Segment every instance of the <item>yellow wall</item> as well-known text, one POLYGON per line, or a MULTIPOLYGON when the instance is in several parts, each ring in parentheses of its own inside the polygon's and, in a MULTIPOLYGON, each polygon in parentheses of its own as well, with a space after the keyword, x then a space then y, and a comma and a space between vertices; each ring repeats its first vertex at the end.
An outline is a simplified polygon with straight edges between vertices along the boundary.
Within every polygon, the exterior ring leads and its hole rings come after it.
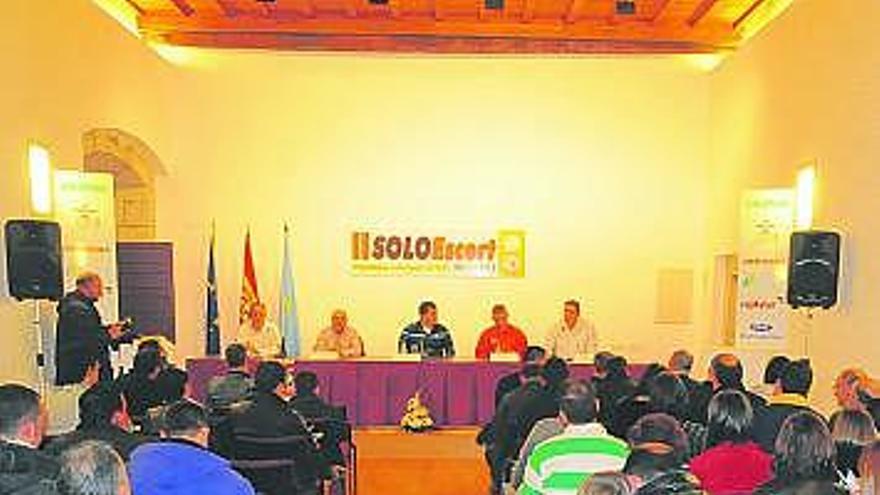
MULTIPOLYGON (((0 24, 0 50, 3 72, 0 82, 0 171, 0 219, 29 216, 30 210, 26 157, 27 142, 31 139, 40 141, 51 150, 55 167, 78 168, 82 163, 81 135, 90 128, 119 126, 142 137, 161 153, 166 141, 164 124, 159 124, 165 116, 162 94, 171 74, 169 66, 86 0, 67 0, 47 5, 29 0, 10 0, 3 3, 4 15, 0 24)), ((33 346, 35 339, 29 325, 31 312, 28 306, 6 297, 5 260, 0 268, 0 327, 3 357, 0 361, 0 380, 34 381, 35 374, 33 346)))
POLYGON ((222 329, 227 340, 236 332, 244 231, 250 225, 261 294, 276 307, 283 220, 293 224, 295 272, 305 342, 310 343, 335 306, 348 307, 353 324, 363 332, 370 354, 391 355, 401 326, 414 319, 418 301, 428 298, 438 301, 442 319, 452 326, 461 355, 472 355, 478 331, 487 325, 492 303, 508 302, 514 320, 540 342, 548 326, 561 315, 561 301, 573 297, 582 299, 596 320, 604 343, 638 359, 663 358, 674 345, 700 346, 704 336, 703 315, 706 166, 708 159, 708 80, 695 69, 675 59, 501 59, 358 56, 330 56, 226 52, 198 55, 199 67, 184 70, 183 89, 170 122, 176 139, 165 159, 172 172, 159 183, 158 235, 175 240, 179 338, 183 353, 200 353, 206 247, 212 218, 217 220, 222 329), (520 227, 527 230, 527 278, 507 281, 419 278, 356 278, 346 272, 350 230, 378 224, 441 229, 520 227), (653 324, 657 270, 670 267, 694 269, 696 290, 693 325, 665 326, 653 324))
POLYGON ((712 172, 710 241, 713 252, 735 249, 737 238, 737 198, 742 188, 792 185, 799 167, 807 160, 818 160, 818 185, 814 227, 839 229, 844 235, 844 256, 840 306, 827 313, 821 312, 812 320, 796 316, 790 351, 797 354, 808 352, 818 370, 814 389, 817 400, 826 408, 831 406, 830 384, 834 374, 845 366, 860 365, 880 374, 880 346, 878 342, 880 260, 876 255, 880 241, 876 218, 880 208, 880 176, 877 172, 880 154, 880 50, 876 30, 880 22, 880 3, 854 0, 800 0, 769 29, 728 60, 712 78, 712 172))

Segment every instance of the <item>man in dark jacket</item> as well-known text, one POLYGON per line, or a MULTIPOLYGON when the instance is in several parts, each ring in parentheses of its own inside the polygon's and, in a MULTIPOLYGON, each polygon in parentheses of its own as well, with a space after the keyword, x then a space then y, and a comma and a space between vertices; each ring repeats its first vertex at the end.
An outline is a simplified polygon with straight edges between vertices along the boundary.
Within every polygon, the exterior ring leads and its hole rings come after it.
POLYGON ((118 323, 104 325, 95 304, 103 295, 103 284, 100 276, 94 273, 86 273, 79 276, 76 281, 76 289, 64 296, 57 306, 58 317, 56 339, 56 386, 78 384, 82 381, 89 366, 96 362, 100 364, 100 377, 102 381, 112 380, 113 376, 110 359, 110 347, 125 337, 123 324, 118 323))
POLYGON ((786 366, 779 379, 781 393, 772 396, 769 400, 767 406, 756 412, 753 433, 754 440, 768 453, 773 453, 777 436, 783 424, 788 417, 800 412, 808 411, 815 413, 808 405, 807 398, 812 383, 813 375, 809 359, 794 360, 786 366))
POLYGON ((721 390, 736 390, 744 394, 749 400, 756 415, 766 404, 766 400, 754 393, 747 390, 743 383, 744 372, 741 362, 735 355, 728 353, 717 354, 712 360, 708 371, 709 379, 696 395, 692 406, 696 415, 704 421, 708 416, 708 405, 714 395, 721 390))
POLYGON ((450 330, 438 322, 437 305, 431 301, 424 301, 419 306, 419 320, 405 327, 400 334, 398 345, 399 352, 409 354, 420 354, 426 357, 439 358, 455 357, 455 352, 453 340, 450 330))
POLYGON ((43 439, 47 421, 46 410, 42 407, 39 395, 34 391, 21 385, 10 384, 0 386, 0 493, 12 495, 52 495, 56 493, 55 484, 59 469, 56 460, 36 450, 43 439))
POLYGON ((309 426, 316 432, 320 432, 323 436, 319 443, 321 452, 325 459, 333 465, 342 467, 345 463, 345 459, 339 444, 350 438, 350 429, 346 422, 347 420, 344 408, 331 406, 322 400, 319 395, 319 384, 317 375, 309 371, 304 371, 296 374, 294 379, 295 393, 289 404, 292 409, 304 418, 309 426))
POLYGON ((497 382, 495 392, 495 408, 499 406, 506 395, 518 389, 525 382, 525 375, 528 369, 536 367, 540 368, 544 364, 546 357, 546 352, 544 348, 537 346, 528 346, 522 362, 522 369, 516 372, 504 376, 497 382))
POLYGON ((254 382, 246 370, 247 354, 246 348, 241 344, 235 343, 228 346, 225 351, 225 358, 228 369, 225 375, 211 378, 207 387, 208 407, 210 412, 215 415, 225 414, 231 406, 250 400, 253 392, 254 382))
POLYGON ((48 441, 42 448, 50 455, 57 456, 69 447, 87 440, 101 441, 111 446, 124 461, 128 461, 131 453, 135 448, 149 440, 148 438, 131 432, 132 424, 121 389, 115 382, 98 382, 79 397, 79 413, 80 421, 75 431, 48 441))
POLYGON ((169 406, 163 415, 162 426, 163 441, 144 444, 132 451, 129 473, 134 494, 141 495, 182 495, 201 494, 224 495, 254 495, 255 491, 250 483, 232 468, 229 461, 209 451, 207 447, 210 430, 204 409, 195 402, 183 400, 169 406))

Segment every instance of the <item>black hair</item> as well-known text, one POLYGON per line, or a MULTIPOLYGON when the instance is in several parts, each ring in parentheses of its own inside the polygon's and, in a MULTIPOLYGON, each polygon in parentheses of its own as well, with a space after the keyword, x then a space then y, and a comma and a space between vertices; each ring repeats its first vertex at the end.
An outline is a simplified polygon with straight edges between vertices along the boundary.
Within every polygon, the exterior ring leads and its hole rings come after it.
POLYGON ((723 389, 730 389, 743 390, 742 382, 744 373, 742 365, 739 359, 732 354, 724 353, 715 356, 711 362, 711 368, 715 377, 723 389))
POLYGON ((628 364, 626 358, 622 356, 614 356, 607 361, 606 365, 607 373, 607 377, 613 379, 629 379, 628 369, 627 368, 628 364))
POLYGON ((564 306, 571 306, 575 308, 577 313, 580 314, 580 305, 579 301, 572 299, 565 301, 564 306))
POLYGON ((543 347, 537 346, 528 346, 524 355, 523 363, 534 363, 538 362, 542 360, 546 357, 546 351, 543 347))
POLYGON ((124 406, 120 385, 115 382, 104 381, 97 383, 81 394, 78 401, 80 425, 81 428, 102 427, 110 424, 113 416, 116 412, 123 410, 124 406))
POLYGON ((595 354, 593 360, 596 372, 602 373, 607 372, 607 364, 610 359, 614 357, 613 353, 606 351, 600 351, 595 354))
POLYGON ((191 400, 183 399, 168 406, 165 410, 162 416, 161 429, 165 434, 172 437, 186 435, 190 435, 196 432, 200 429, 208 426, 207 415, 204 408, 199 404, 191 400))
POLYGON ((631 427, 628 433, 628 440, 633 451, 643 453, 655 458, 659 461, 658 466, 669 469, 679 467, 683 464, 688 450, 688 441, 687 436, 676 419, 668 414, 658 413, 652 413, 642 417, 631 427))
POLYGON ((595 391, 591 384, 582 380, 568 380, 564 383, 563 394, 560 400, 560 410, 571 423, 576 424, 585 424, 596 420, 598 413, 598 409, 595 391))
POLYGON ((314 372, 308 371, 301 371, 296 374, 294 378, 294 383, 297 396, 298 395, 310 395, 315 393, 319 385, 318 377, 314 372))
POLYGON ((775 442, 774 470, 778 479, 789 483, 801 480, 834 480, 836 476, 834 459, 835 453, 835 446, 830 432, 824 420, 814 413, 809 411, 803 411, 790 416, 782 424, 775 442))
POLYGON ((139 351, 135 356, 132 371, 133 376, 140 379, 147 379, 153 372, 162 367, 162 359, 158 350, 149 347, 139 351))
POLYGON ((432 309, 436 310, 437 308, 436 304, 432 301, 424 301, 419 304, 418 310, 420 315, 424 315, 426 313, 431 309, 432 309))
POLYGON ((662 372, 647 383, 647 390, 651 403, 651 408, 653 412, 665 413, 678 418, 683 418, 688 410, 688 392, 686 387, 680 378, 671 372, 662 372))
POLYGON ((706 448, 710 448, 725 442, 744 443, 750 440, 754 414, 750 401, 742 392, 734 390, 723 390, 714 395, 709 404, 707 429, 706 448))
POLYGON ((277 386, 285 381, 287 373, 283 365, 277 362, 271 361, 265 361, 260 364, 256 372, 254 379, 255 389, 259 392, 271 393, 275 390, 277 386))
POLYGON ((556 388, 560 387, 565 380, 569 377, 569 371, 567 363, 563 359, 556 357, 551 357, 546 363, 541 371, 541 375, 550 387, 556 388))
POLYGON ((789 358, 783 355, 778 355, 773 357, 769 360, 765 369, 763 381, 765 385, 774 385, 779 381, 785 369, 791 361, 789 358))
POLYGON ((245 365, 247 358, 247 350, 242 344, 234 343, 226 347, 224 354, 227 365, 230 368, 239 368, 245 365))
POLYGON ((40 408, 40 397, 37 392, 25 386, 18 384, 5 384, 0 387, 0 435, 14 438, 17 434, 20 427, 27 422, 36 421, 39 416, 40 408))
POLYGON ((793 361, 786 366, 780 378, 781 392, 799 394, 803 396, 807 396, 811 387, 813 378, 813 373, 809 359, 802 359, 793 361))

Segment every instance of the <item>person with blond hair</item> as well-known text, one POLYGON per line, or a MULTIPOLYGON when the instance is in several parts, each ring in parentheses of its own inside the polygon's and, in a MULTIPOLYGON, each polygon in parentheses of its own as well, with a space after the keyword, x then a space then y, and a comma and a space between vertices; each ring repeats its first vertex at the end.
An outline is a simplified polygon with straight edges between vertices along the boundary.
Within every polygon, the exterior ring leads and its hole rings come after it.
POLYGON ((831 416, 830 423, 832 437, 835 443, 836 456, 835 461, 839 475, 844 478, 851 477, 859 477, 858 463, 864 447, 877 439, 877 431, 870 415, 860 410, 842 410, 831 416))

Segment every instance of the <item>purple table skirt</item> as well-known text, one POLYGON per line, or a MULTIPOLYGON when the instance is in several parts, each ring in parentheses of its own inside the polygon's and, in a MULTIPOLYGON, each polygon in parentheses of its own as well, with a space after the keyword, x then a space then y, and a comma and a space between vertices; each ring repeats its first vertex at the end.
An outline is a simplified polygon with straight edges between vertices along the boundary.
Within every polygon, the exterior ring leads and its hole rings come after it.
MULTIPOLYGON (((490 420, 494 412, 494 389, 499 378, 520 369, 517 363, 466 362, 456 361, 396 362, 385 361, 353 360, 349 361, 298 361, 290 365, 293 371, 311 370, 319 376, 322 397, 334 405, 346 405, 349 417, 355 426, 371 426, 396 425, 403 413, 406 402, 416 391, 421 391, 422 397, 438 426, 456 426, 481 425, 490 420)), ((186 361, 193 398, 203 402, 206 396, 207 383, 210 378, 226 372, 226 365, 221 358, 197 358, 186 361)), ((572 377, 589 378, 593 373, 592 365, 571 365, 572 377)), ((630 367, 635 376, 639 375, 644 366, 636 365, 630 367)), ((255 368, 257 362, 249 363, 249 368, 255 368)))

